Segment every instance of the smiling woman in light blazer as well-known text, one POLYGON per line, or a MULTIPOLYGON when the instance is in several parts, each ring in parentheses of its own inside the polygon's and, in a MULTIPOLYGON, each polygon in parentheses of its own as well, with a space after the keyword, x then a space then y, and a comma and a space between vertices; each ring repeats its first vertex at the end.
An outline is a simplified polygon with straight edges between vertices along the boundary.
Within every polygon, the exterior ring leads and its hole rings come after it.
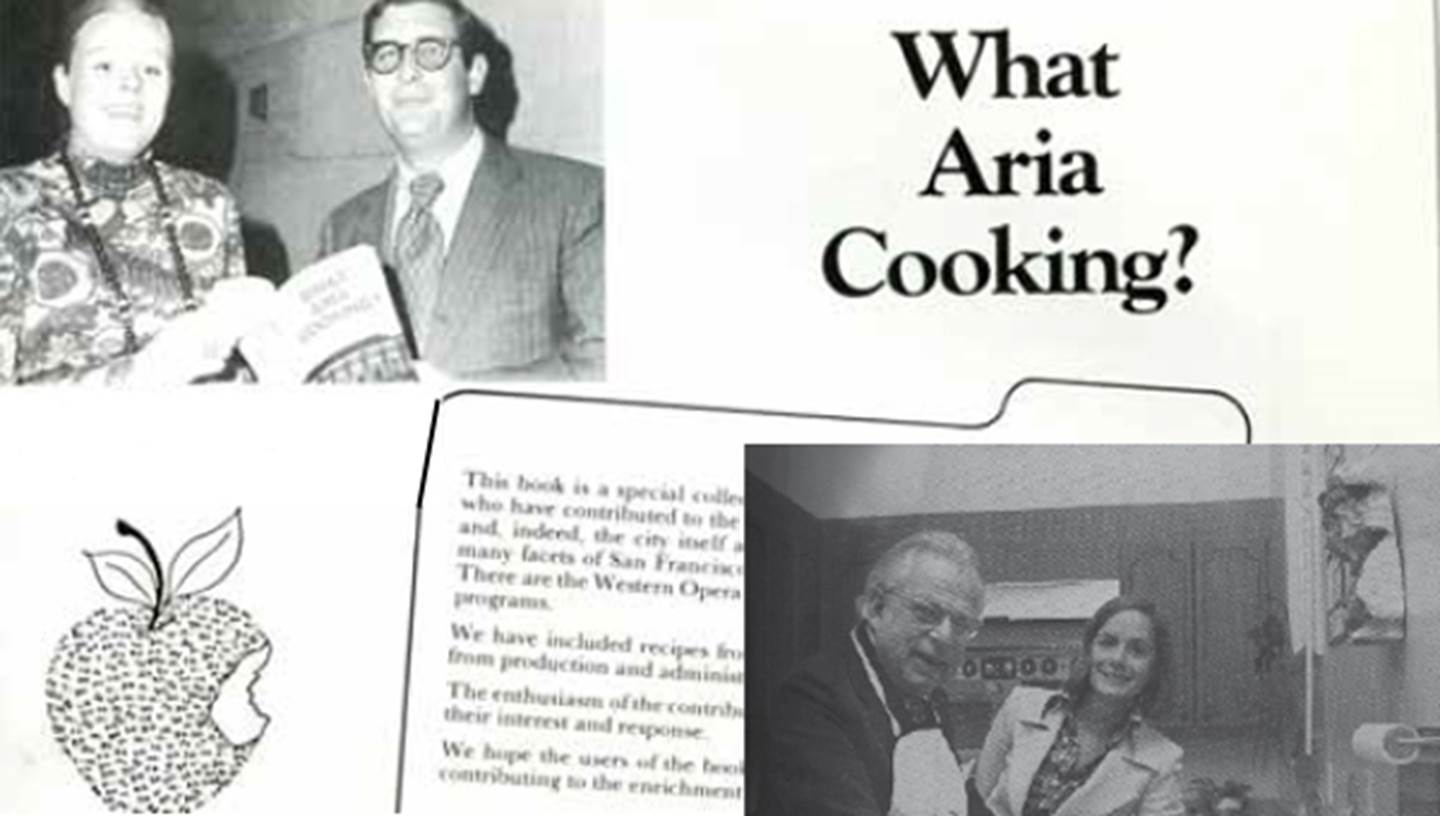
POLYGON ((1151 726, 1144 719, 1157 703, 1170 671, 1169 633, 1150 602, 1119 596, 1098 609, 1085 630, 1082 653, 1063 691, 1021 686, 1012 691, 993 722, 974 771, 974 784, 995 816, 1183 816, 1179 774, 1182 749, 1151 726))

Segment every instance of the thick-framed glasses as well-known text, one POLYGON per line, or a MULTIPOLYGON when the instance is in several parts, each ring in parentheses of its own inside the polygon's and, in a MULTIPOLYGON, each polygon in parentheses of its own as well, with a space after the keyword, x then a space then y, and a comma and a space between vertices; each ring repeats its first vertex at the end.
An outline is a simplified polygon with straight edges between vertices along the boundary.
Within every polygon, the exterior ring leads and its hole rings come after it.
POLYGON ((907 610, 914 621, 927 630, 932 630, 948 619, 951 624, 952 637, 961 641, 972 641, 979 633, 982 622, 962 612, 947 610, 937 603, 918 598, 895 590, 887 590, 887 593, 904 601, 907 610))
POLYGON ((411 43, 402 43, 391 41, 376 41, 367 45, 365 51, 366 62, 369 69, 376 74, 386 75, 396 72, 403 63, 405 52, 410 51, 413 55, 416 64, 422 69, 428 72, 438 72, 447 66, 456 47, 460 43, 452 39, 426 37, 411 43))

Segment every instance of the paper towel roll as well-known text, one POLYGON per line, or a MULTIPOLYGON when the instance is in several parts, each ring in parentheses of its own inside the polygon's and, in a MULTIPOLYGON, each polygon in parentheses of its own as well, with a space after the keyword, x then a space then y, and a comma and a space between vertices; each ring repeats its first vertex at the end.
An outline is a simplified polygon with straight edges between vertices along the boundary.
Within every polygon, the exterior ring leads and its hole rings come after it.
POLYGON ((1418 745, 1401 743, 1402 740, 1414 740, 1419 736, 1414 728, 1401 724, 1367 723, 1357 727, 1352 737, 1352 747, 1358 758, 1390 765, 1402 765, 1412 763, 1419 757, 1420 749, 1418 745))

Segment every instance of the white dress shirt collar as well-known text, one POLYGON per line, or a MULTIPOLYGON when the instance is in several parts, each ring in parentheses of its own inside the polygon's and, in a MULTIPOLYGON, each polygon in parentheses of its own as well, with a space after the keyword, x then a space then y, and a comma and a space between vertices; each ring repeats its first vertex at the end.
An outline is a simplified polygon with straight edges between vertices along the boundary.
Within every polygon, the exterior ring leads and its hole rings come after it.
POLYGON ((850 633, 852 645, 858 655, 865 673, 871 684, 874 692, 881 703, 889 721, 893 735, 898 738, 902 730, 898 719, 893 712, 888 701, 884 686, 864 647, 861 642, 859 624, 850 633))
POLYGON ((463 145, 430 171, 413 167, 401 157, 397 160, 396 170, 395 199, 390 226, 390 233, 393 238, 396 229, 410 207, 410 182, 424 172, 434 172, 442 178, 445 186, 430 209, 444 232, 446 251, 452 246, 454 236, 473 176, 482 158, 485 147, 485 136, 477 125, 463 145))

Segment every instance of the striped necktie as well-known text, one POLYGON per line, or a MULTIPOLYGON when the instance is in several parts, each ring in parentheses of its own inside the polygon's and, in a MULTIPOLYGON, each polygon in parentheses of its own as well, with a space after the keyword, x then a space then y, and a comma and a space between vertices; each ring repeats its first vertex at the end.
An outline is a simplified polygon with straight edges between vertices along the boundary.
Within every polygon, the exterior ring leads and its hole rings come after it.
POLYGON ((444 263, 446 250, 443 230, 430 208, 445 186, 439 174, 427 173, 414 178, 410 184, 411 205, 397 228, 395 257, 399 268, 411 326, 422 357, 424 353, 425 331, 428 327, 430 312, 434 305, 440 272, 444 263))

